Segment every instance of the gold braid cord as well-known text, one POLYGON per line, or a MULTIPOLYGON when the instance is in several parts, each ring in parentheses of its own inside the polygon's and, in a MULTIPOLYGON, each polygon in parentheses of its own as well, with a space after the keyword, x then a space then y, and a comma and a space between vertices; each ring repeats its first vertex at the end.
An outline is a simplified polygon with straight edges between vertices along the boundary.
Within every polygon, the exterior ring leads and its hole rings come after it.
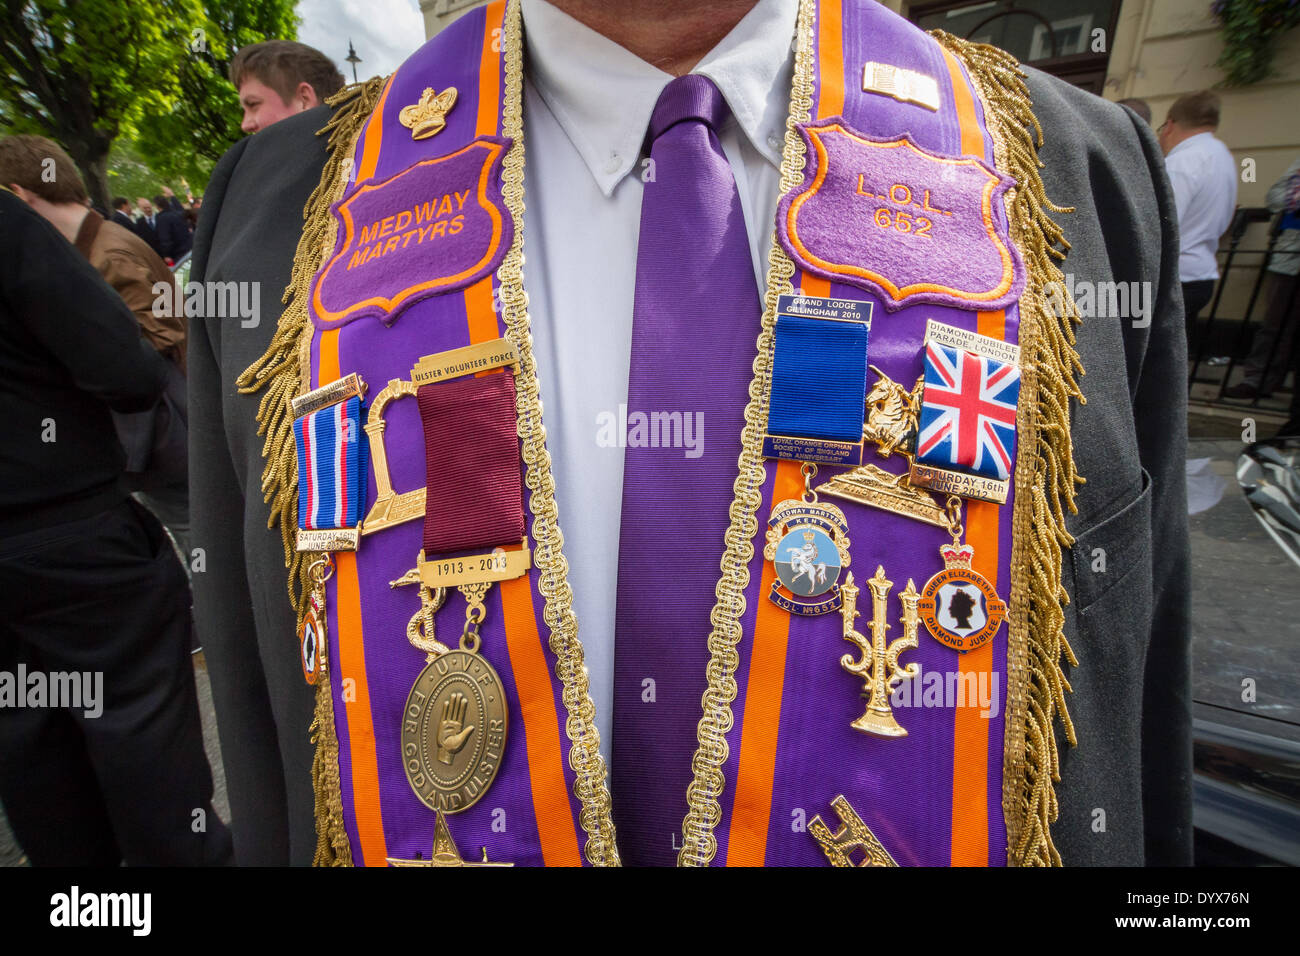
POLYGON ((575 773, 574 791, 581 804, 580 823, 588 837, 584 850, 587 860, 595 865, 619 865, 605 766, 601 753, 578 628, 555 501, 555 484, 542 421, 542 406, 533 352, 527 297, 523 287, 524 146, 522 116, 523 57, 520 0, 508 0, 504 25, 506 87, 501 132, 514 142, 503 163, 503 198, 515 222, 513 242, 497 273, 503 318, 520 359, 517 380, 517 428, 521 439, 533 518, 534 560, 540 572, 538 586, 544 601, 543 617, 550 631, 549 646, 556 659, 555 671, 562 684, 562 699, 567 713, 566 732, 570 740, 569 763, 575 773))
MULTIPOLYGON (((291 400, 311 384, 301 375, 300 342, 310 340, 312 328, 308 312, 311 281, 334 239, 329 204, 348 179, 342 172, 358 135, 383 90, 384 78, 374 78, 364 83, 347 87, 328 100, 335 112, 318 135, 328 134, 328 156, 320 181, 304 208, 304 227, 296 252, 290 282, 281 299, 285 306, 271 343, 262 357, 240 375, 236 382, 241 394, 263 393, 258 410, 259 434, 265 436, 262 452, 265 463, 262 481, 263 498, 270 506, 269 528, 279 527, 284 545, 289 595, 301 629, 312 588, 306 570, 321 554, 296 552, 294 540, 297 502, 297 476, 291 400)), ((315 712, 309 730, 315 749, 312 768, 317 836, 314 864, 320 866, 352 866, 352 860, 344 823, 330 680, 317 684, 315 712)))
POLYGON ((1066 528, 1066 510, 1076 513, 1075 486, 1084 481, 1075 472, 1070 431, 1069 400, 1085 401, 1076 380, 1084 371, 1075 348, 1074 325, 1081 321, 1057 263, 1064 259, 1070 244, 1048 214, 1074 212, 1055 205, 1045 196, 1037 150, 1044 141, 1016 58, 992 46, 968 42, 936 30, 934 37, 963 62, 979 89, 993 137, 998 169, 1015 178, 1018 186, 1009 200, 1011 232, 1024 257, 1028 282, 1019 304, 1022 371, 1018 440, 1021 451, 1016 464, 1007 709, 1002 805, 1008 829, 1008 865, 1061 865, 1049 828, 1059 815, 1054 786, 1060 779, 1054 719, 1059 717, 1069 745, 1077 743, 1064 696, 1070 687, 1062 666, 1062 656, 1074 667, 1078 664, 1063 633, 1066 594, 1061 581, 1062 551, 1074 543, 1066 528))
MULTIPOLYGON (((683 841, 677 862, 682 866, 707 866, 717 854, 715 829, 721 818, 720 798, 724 787, 723 767, 729 754, 727 735, 735 722, 731 706, 737 695, 735 676, 739 661, 737 649, 743 635, 740 620, 745 608, 744 592, 750 580, 749 570, 765 473, 761 447, 767 421, 773 357, 775 318, 779 295, 793 293, 791 279, 796 268, 774 237, 770 253, 764 307, 742 433, 742 447, 721 568, 709 638, 708 688, 702 698, 703 714, 698 726, 698 748, 692 761, 693 779, 687 789, 688 809, 683 825, 683 841)), ((784 195, 802 182, 806 148, 795 124, 807 122, 811 115, 814 73, 812 31, 815 0, 801 0, 796 31, 796 60, 780 175, 780 193, 784 195)))

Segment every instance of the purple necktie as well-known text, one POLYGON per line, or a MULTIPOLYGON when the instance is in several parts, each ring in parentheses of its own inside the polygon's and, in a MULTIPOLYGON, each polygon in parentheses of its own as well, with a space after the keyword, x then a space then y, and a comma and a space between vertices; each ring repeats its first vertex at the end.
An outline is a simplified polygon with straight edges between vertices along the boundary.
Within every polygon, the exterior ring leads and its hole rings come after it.
POLYGON ((717 134, 729 111, 714 82, 697 74, 672 80, 659 97, 649 127, 651 150, 640 224, 628 399, 617 595, 612 758, 613 810, 622 860, 631 866, 675 864, 706 682, 707 640, 740 450, 740 436, 760 321, 761 306, 738 191, 717 134))

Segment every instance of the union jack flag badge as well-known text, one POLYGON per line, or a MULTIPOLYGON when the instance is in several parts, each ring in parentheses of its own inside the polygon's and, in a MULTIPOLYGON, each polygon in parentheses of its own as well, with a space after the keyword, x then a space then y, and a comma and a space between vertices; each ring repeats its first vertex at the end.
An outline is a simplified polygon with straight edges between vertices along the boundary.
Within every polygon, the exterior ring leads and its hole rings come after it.
POLYGON ((935 336, 933 324, 925 345, 924 380, 912 481, 939 491, 1005 502, 1007 485, 1015 468, 1016 414, 1021 371, 1004 344, 1000 354, 989 354, 979 348, 984 337, 971 335, 959 345, 955 336, 935 336))

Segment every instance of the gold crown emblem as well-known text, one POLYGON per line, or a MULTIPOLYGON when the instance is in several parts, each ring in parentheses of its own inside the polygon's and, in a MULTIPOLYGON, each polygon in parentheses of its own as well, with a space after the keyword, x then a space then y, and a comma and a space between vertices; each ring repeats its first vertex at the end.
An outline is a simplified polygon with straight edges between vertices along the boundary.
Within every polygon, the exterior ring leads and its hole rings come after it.
POLYGON ((414 141, 432 137, 444 128, 446 115, 453 107, 457 98, 457 90, 453 87, 449 87, 441 93, 436 94, 432 88, 425 88, 419 101, 402 109, 399 115, 401 124, 411 129, 414 141))
POLYGON ((810 543, 814 542, 815 538, 814 532, 810 531, 805 531, 803 534, 803 538, 805 542, 810 543))

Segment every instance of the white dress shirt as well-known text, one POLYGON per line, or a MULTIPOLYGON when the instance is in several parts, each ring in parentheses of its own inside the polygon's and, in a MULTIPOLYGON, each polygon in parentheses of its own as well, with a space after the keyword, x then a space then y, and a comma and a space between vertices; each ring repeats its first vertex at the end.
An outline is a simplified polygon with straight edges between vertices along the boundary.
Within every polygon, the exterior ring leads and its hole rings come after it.
MULTIPOLYGON (((608 761, 612 726, 615 611, 624 450, 598 444, 600 416, 615 416, 627 399, 637 250, 645 164, 642 149, 653 108, 671 77, 542 0, 523 0, 527 73, 524 98, 525 182, 525 276, 548 443, 555 477, 558 514, 603 753, 608 761)), ((715 81, 733 113, 719 139, 736 177, 760 293, 765 289, 766 262, 771 243, 792 67, 797 0, 760 0, 754 8, 693 70, 715 81)))
POLYGON ((1182 282, 1217 279, 1219 275, 1215 254, 1221 237, 1231 224, 1237 197, 1237 166, 1228 148, 1209 131, 1187 138, 1171 149, 1166 158, 1166 167, 1175 197, 1181 240, 1179 275, 1182 282))

